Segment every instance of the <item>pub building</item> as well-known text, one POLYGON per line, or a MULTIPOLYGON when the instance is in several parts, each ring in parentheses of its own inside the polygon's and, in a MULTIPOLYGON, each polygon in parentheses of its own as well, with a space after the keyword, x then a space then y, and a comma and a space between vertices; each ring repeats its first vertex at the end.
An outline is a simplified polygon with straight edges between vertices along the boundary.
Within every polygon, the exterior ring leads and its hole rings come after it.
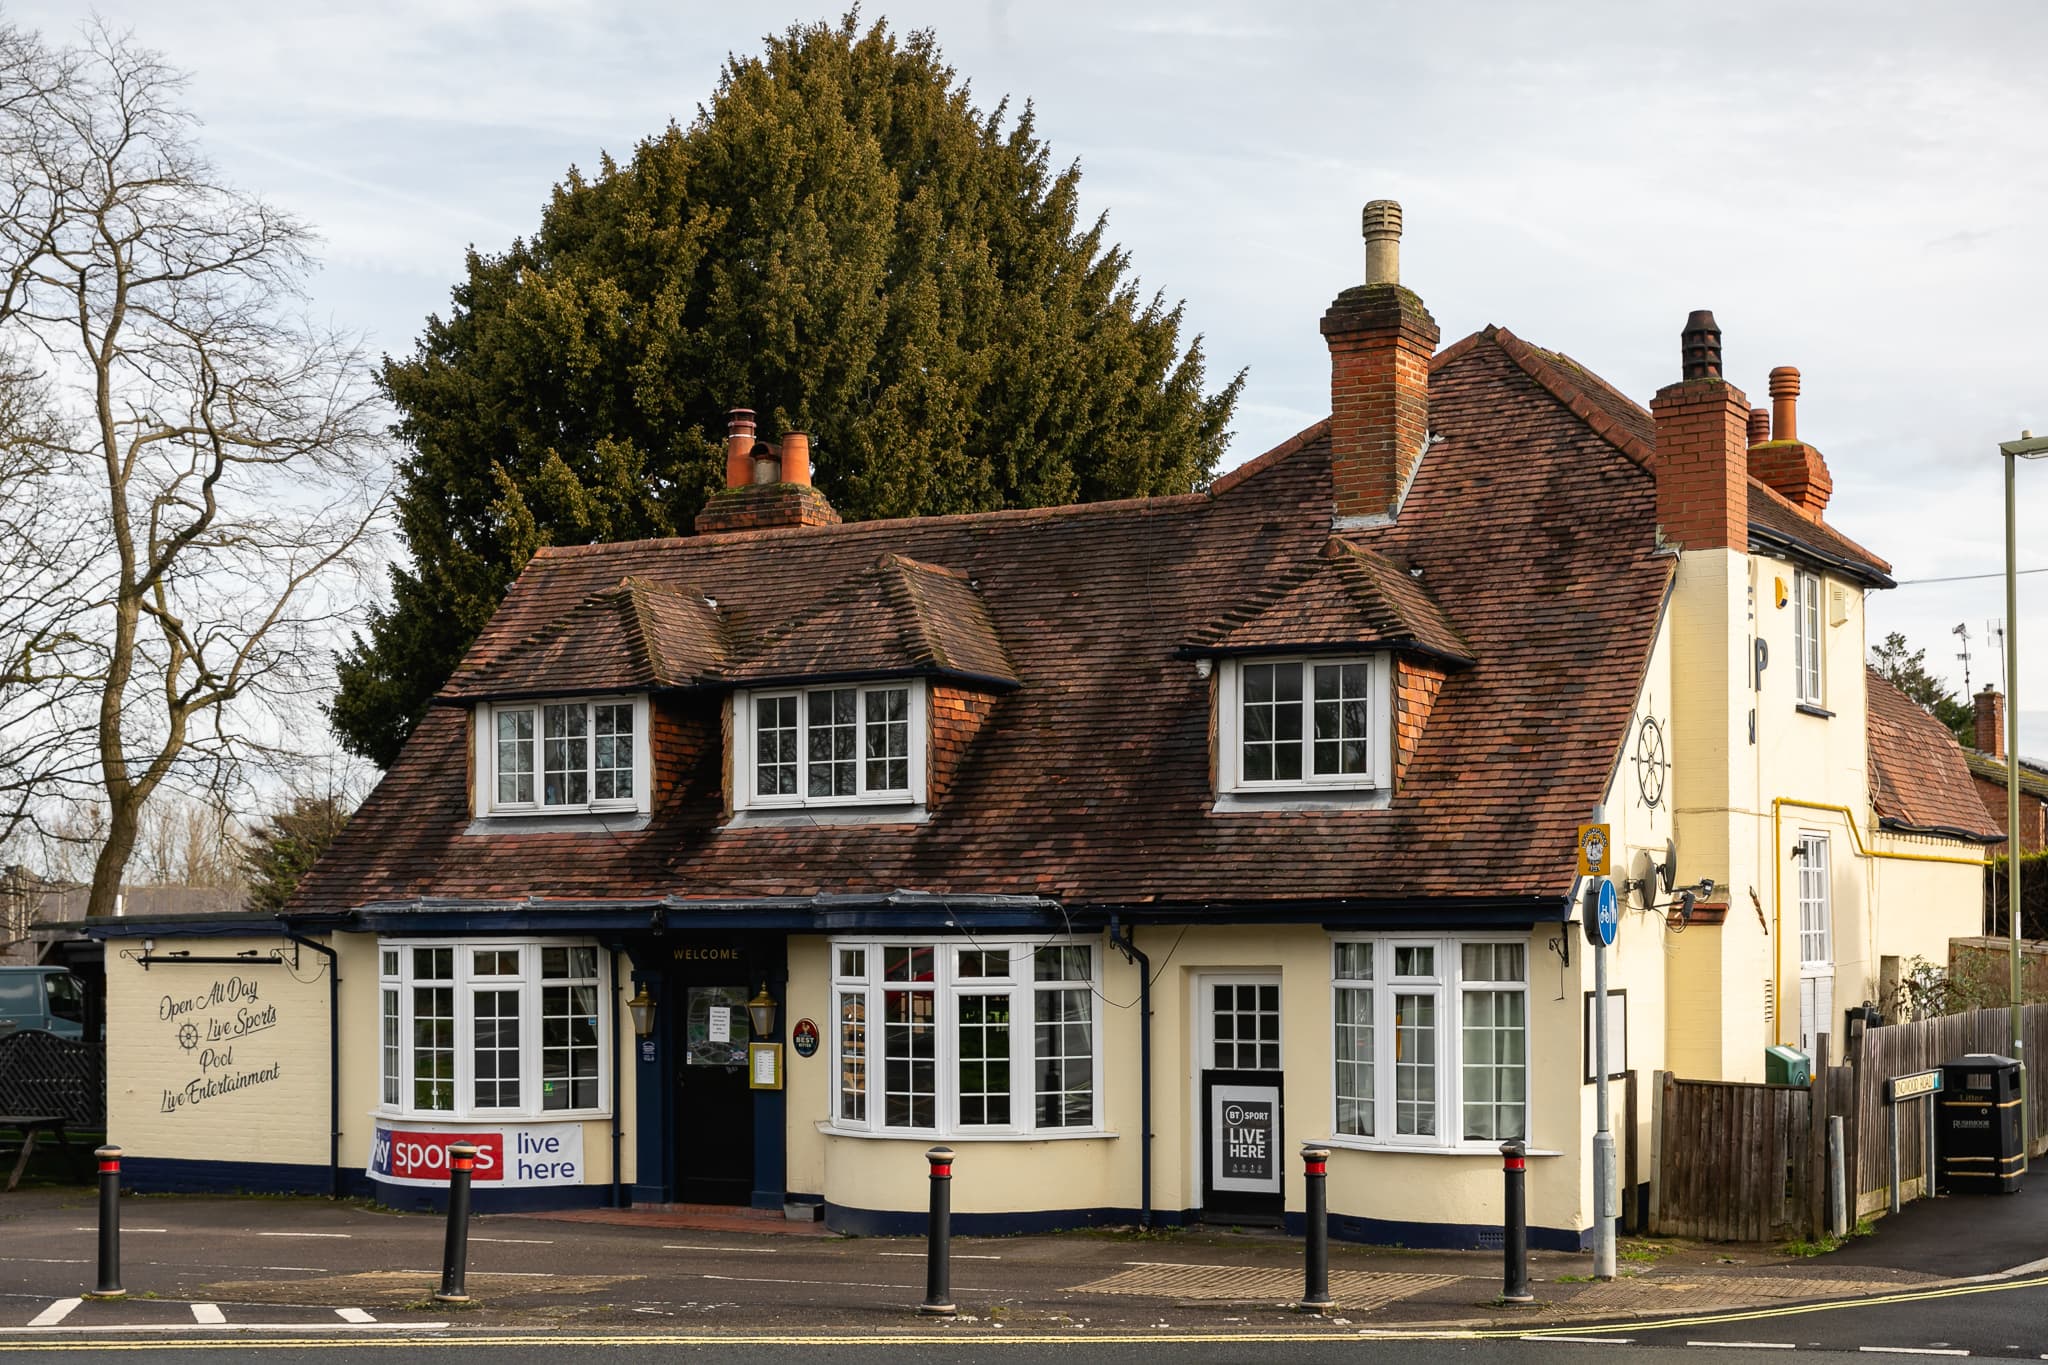
MULTIPOLYGON (((1324 314, 1333 414, 1189 495, 843 525, 818 486, 806 433, 759 440, 750 411, 729 414, 726 479, 684 539, 540 549, 373 793, 282 914, 107 920, 110 1133, 135 1188, 332 1191, 414 1208, 442 1197, 449 1141, 478 1143, 477 1208, 728 1204, 874 1234, 922 1228, 929 1144, 954 1146, 956 1227, 975 1234, 1107 1223, 1276 1222, 1302 1209, 1301 1143, 1327 1144, 1332 1233, 1419 1246, 1476 1246, 1497 1232, 1501 1142, 1526 1142, 1532 1244, 1578 1249, 1592 1229, 1591 952, 1580 927, 1579 825, 1606 823, 1621 920, 1609 956, 1614 1074, 1760 1078, 1766 1046, 1840 1028, 1835 1002, 1874 997, 1879 955, 1927 955, 1976 924, 1971 854, 1986 820, 1948 798, 1953 741, 1864 670, 1863 592, 1890 585, 1885 564, 1826 524, 1827 466, 1724 378, 1711 315, 1691 319, 1669 385, 1647 411, 1572 361, 1493 326, 1439 350, 1436 322, 1398 276, 1399 207, 1367 207, 1367 277, 1324 314), (1754 637, 1791 667, 1736 669, 1754 637)), ((1649 1103, 1617 1136, 1635 1195, 1649 1174, 1649 1103)))

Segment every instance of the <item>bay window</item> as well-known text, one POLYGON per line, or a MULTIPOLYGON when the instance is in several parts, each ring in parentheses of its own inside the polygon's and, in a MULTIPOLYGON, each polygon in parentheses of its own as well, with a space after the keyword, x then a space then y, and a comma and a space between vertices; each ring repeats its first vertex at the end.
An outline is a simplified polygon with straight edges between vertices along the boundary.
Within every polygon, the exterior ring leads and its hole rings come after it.
POLYGON ((921 802, 924 796, 925 692, 922 680, 740 694, 734 705, 741 737, 734 745, 735 794, 740 807, 774 807, 921 802))
POLYGON ((833 944, 836 1100, 834 1125, 840 1129, 927 1134, 1024 1134, 1100 1127, 1097 947, 1088 943, 1031 941, 919 942, 882 940, 833 944))
POLYGON ((1386 1146, 1454 1147, 1528 1137, 1527 947, 1526 942, 1389 937, 1342 939, 1333 944, 1334 1108, 1338 1136, 1386 1146))
POLYGON ((603 698, 479 705, 475 761, 478 783, 476 810, 493 814, 543 814, 648 810, 648 711, 645 698, 603 698))
POLYGON ((1220 785, 1224 791, 1251 792, 1294 789, 1386 789, 1389 785, 1389 660, 1375 656, 1225 660, 1220 688, 1220 785))
POLYGON ((608 1112, 600 1062, 612 1024, 606 1011, 605 959, 594 944, 504 941, 458 943, 392 942, 379 946, 381 1098, 385 1110, 414 1117, 499 1118, 568 1116, 608 1112))

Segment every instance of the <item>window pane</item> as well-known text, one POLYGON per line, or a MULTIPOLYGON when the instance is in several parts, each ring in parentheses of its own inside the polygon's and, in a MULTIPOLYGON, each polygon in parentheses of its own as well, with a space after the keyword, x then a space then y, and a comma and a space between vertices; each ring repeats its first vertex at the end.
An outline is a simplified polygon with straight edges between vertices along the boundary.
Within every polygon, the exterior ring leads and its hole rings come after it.
POLYGON ((519 961, 520 955, 517 949, 473 950, 472 976, 518 976, 520 971, 519 961))
POLYGON ((956 975, 962 979, 1007 979, 1010 975, 1010 953, 1007 948, 999 949, 962 949, 958 951, 956 975))
POLYGON ((1036 1022, 1033 1059, 1035 1124, 1039 1128, 1084 1127, 1094 1123, 1093 1027, 1090 990, 1065 987, 1054 989, 1040 988, 1035 991, 1036 1022))
POLYGON ((793 696, 759 698, 754 706, 757 722, 756 749, 756 794, 769 796, 797 794, 798 728, 797 699, 793 696))
POLYGON ((571 946, 567 947, 543 947, 542 952, 542 974, 543 978, 594 980, 597 974, 597 948, 590 946, 571 946))
POLYGON ((630 800, 634 795, 633 744, 634 707, 629 704, 604 704, 593 707, 595 738, 594 772, 595 800, 630 800))
POLYGON ((884 947, 884 979, 893 982, 932 982, 933 974, 935 950, 931 945, 892 945, 884 947))
MULTIPOLYGON (((413 991, 413 1036, 412 1045, 414 1086, 413 1109, 424 1111, 450 1111, 454 1110, 455 1048, 454 987, 444 986, 416 986, 413 991)), ((415 949, 416 961, 422 956, 452 956, 451 949, 415 949)))
POLYGON ((1354 980, 1372 980, 1373 945, 1367 942, 1336 943, 1335 948, 1336 965, 1335 974, 1339 979, 1354 980))
POLYGON ((894 1128, 930 1128, 935 1126, 936 1058, 935 996, 930 990, 892 990, 884 992, 884 1125, 894 1128))
MULTIPOLYGON (((382 1101, 387 1107, 401 1104, 402 1060, 400 1033, 400 994, 397 988, 384 988, 381 993, 381 1055, 382 1101)), ((396 965, 396 951, 387 951, 385 955, 395 973, 396 965)))
POLYGON ((1092 980, 1092 949, 1087 945, 1060 945, 1040 947, 1035 954, 1034 978, 1038 981, 1086 982, 1092 980))
POLYGON ((544 805, 584 805, 589 801, 589 742, 587 732, 588 712, 582 704, 548 705, 543 708, 542 787, 544 805))
MULTIPOLYGON (((599 1022, 598 1017, 598 994, 595 984, 547 985, 541 991, 542 1048, 541 1053, 541 1100, 543 1110, 595 1109, 598 1105, 599 1022)), ((594 959, 595 949, 567 949, 568 954, 590 953, 594 959)))
POLYGON ((415 980, 451 981, 453 977, 453 949, 446 947, 436 948, 414 948, 413 953, 413 975, 415 980))
POLYGON ((856 690, 851 688, 807 693, 807 752, 808 764, 807 794, 812 797, 852 796, 857 794, 856 690))
POLYGON ((472 993, 474 1105, 479 1108, 516 1108, 519 1104, 519 994, 517 990, 487 990, 472 993))
POLYGON ((1265 663, 1242 665, 1241 766, 1244 781, 1299 780, 1302 770, 1301 665, 1265 663))
POLYGON ((1526 994, 1518 991, 1467 991, 1463 997, 1462 1039, 1464 1058, 1462 1069, 1463 1137, 1497 1141, 1526 1137, 1526 994))
POLYGON ((867 1117, 867 1072, 866 995, 864 991, 839 992, 839 1035, 840 1041, 839 1118, 846 1121, 865 1122, 867 1117))
POLYGON ((1313 667, 1314 771, 1320 775, 1354 775, 1367 773, 1367 683, 1370 668, 1363 664, 1332 664, 1313 667))
POLYGON ((1521 982, 1526 979, 1525 945, 1512 943, 1493 944, 1466 944, 1461 946, 1461 970, 1466 982, 1521 982))
POLYGON ((1435 974, 1435 949, 1430 946, 1396 946, 1394 950, 1394 974, 1398 977, 1433 978, 1435 974))
MULTIPOLYGON (((1369 989, 1346 986, 1336 990, 1335 1015, 1335 1039, 1337 1132, 1348 1135, 1367 1136, 1374 1135, 1374 1075, 1373 992, 1369 989)), ((1371 945, 1338 945, 1365 948, 1371 945)))
POLYGON ((1395 1133, 1402 1135, 1435 1135, 1436 1130, 1436 1000, 1433 995, 1399 994, 1395 995, 1395 1133))
POLYGON ((838 953, 839 968, 838 975, 844 978, 864 979, 866 975, 865 950, 856 948, 841 948, 838 953))
POLYGON ((529 710, 496 712, 496 732, 497 802, 510 804, 531 803, 534 798, 533 712, 529 710))
POLYGON ((907 688, 869 690, 865 698, 865 780, 869 791, 899 791, 908 789, 909 730, 907 688))
POLYGON ((399 973, 400 956, 397 949, 388 948, 381 950, 380 957, 381 976, 388 978, 396 978, 399 973))
POLYGON ((1010 1121, 1010 1048, 1011 998, 1007 995, 961 995, 957 1002, 959 1121, 962 1125, 1007 1125, 1010 1121))

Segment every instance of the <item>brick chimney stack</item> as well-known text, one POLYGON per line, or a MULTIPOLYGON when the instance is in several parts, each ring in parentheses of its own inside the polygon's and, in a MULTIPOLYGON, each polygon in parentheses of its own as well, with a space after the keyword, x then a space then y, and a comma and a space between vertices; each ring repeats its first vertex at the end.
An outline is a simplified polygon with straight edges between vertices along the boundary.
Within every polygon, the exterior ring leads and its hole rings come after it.
POLYGON ((737 407, 728 413, 725 488, 709 497, 694 521, 699 535, 726 531, 831 525, 841 520, 823 493, 812 485, 809 437, 800 431, 785 434, 779 447, 755 440, 755 412, 737 407))
POLYGON ((1770 370, 1771 428, 1759 441, 1753 424, 1748 459, 1749 474, 1795 504, 1803 514, 1818 520, 1832 494, 1832 478, 1819 451, 1797 438, 1797 401, 1801 388, 1801 375, 1796 367, 1782 366, 1770 370))
POLYGON ((1978 752, 2000 759, 2004 759, 2005 721, 2005 697, 1988 684, 1972 698, 1974 713, 1974 747, 1978 752))
POLYGON ((1333 525, 1339 529, 1385 524, 1395 519, 1426 448, 1429 434, 1429 368, 1441 331, 1419 298, 1399 283, 1400 205, 1388 199, 1367 203, 1361 220, 1366 243, 1366 283, 1341 292, 1320 323, 1331 354, 1333 525))
POLYGON ((1687 551, 1721 548, 1748 550, 1748 437, 1751 409, 1745 396, 1722 373, 1721 332, 1709 310, 1691 313, 1682 335, 1682 379, 1658 391, 1650 407, 1655 421, 1657 518, 1661 540, 1687 551))

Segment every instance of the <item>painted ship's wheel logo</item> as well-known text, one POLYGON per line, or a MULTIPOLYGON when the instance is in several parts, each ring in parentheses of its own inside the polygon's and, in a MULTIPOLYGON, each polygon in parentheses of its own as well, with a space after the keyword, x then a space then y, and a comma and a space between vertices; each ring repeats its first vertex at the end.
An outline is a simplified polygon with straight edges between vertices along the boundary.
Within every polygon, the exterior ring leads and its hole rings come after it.
POLYGON ((199 1032, 194 1023, 188 1021, 180 1026, 177 1036, 179 1044, 188 1052, 194 1050, 199 1044, 199 1032))
POLYGON ((1660 805, 1665 794, 1670 766, 1663 727, 1654 717, 1646 716, 1639 725, 1634 758, 1642 800, 1647 807, 1655 808, 1660 805))

